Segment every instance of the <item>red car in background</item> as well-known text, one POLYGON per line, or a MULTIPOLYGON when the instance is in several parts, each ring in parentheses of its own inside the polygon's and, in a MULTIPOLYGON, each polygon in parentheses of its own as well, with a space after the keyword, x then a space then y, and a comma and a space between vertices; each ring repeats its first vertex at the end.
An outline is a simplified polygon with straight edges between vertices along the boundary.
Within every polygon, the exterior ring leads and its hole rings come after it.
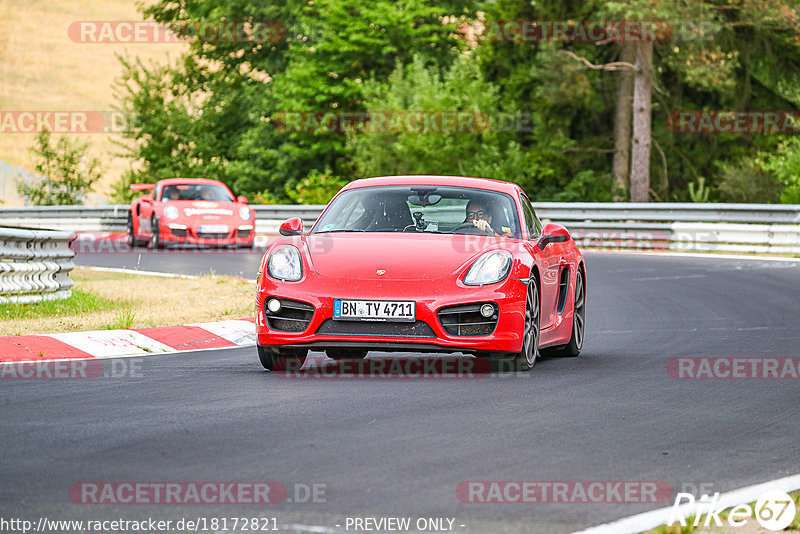
POLYGON ((529 370, 543 348, 553 355, 578 356, 584 340, 586 270, 583 256, 565 227, 555 223, 541 224, 525 192, 516 184, 487 179, 440 176, 399 176, 357 180, 347 185, 332 199, 308 234, 299 218, 288 219, 280 228, 281 238, 272 243, 262 259, 257 282, 256 330, 259 359, 266 370, 286 369, 289 358, 302 364, 309 350, 324 350, 332 359, 363 359, 369 351, 460 352, 490 359, 491 368, 529 370))
POLYGON ((228 187, 220 181, 208 179, 173 178, 162 180, 154 184, 131 184, 131 190, 152 192, 132 202, 127 220, 128 245, 132 247, 148 245, 154 249, 162 248, 167 244, 222 245, 252 248, 254 243, 255 227, 255 213, 243 196, 235 197, 228 187))

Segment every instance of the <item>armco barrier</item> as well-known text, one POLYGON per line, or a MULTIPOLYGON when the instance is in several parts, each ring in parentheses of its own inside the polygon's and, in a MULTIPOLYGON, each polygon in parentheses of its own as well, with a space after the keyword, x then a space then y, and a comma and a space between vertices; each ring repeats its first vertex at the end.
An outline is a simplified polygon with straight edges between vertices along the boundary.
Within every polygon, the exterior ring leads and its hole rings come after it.
POLYGON ((72 231, 55 231, 0 227, 0 302, 30 302, 68 298, 72 293, 73 282, 68 275, 75 266, 73 259, 75 252, 69 248, 69 244, 77 235, 72 231))
MULTIPOLYGON (((543 203, 535 204, 539 218, 563 223, 582 246, 629 249, 663 249, 697 251, 800 253, 800 205, 657 203, 543 203)), ((30 208, 0 208, 0 221, 5 224, 86 232, 124 232, 128 207, 123 205, 101 207, 61 206, 30 208)), ((291 217, 301 217, 308 228, 322 211, 323 205, 255 205, 257 235, 276 235, 280 222, 291 217)))

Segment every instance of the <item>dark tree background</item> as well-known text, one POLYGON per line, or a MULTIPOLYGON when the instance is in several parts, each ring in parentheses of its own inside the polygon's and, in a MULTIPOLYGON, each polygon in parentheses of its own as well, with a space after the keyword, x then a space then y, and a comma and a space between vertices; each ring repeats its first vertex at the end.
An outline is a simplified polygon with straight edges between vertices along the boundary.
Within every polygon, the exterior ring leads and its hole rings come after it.
POLYGON ((607 1, 549 0, 437 1, 435 7, 425 0, 289 0, 273 5, 241 0, 162 0, 143 10, 146 17, 168 24, 183 21, 279 21, 287 31, 266 42, 220 43, 193 41, 189 53, 173 65, 161 66, 129 62, 120 85, 120 107, 136 117, 126 143, 133 165, 117 189, 121 201, 130 182, 151 182, 171 176, 218 177, 239 193, 280 202, 321 196, 297 193, 325 175, 335 184, 366 176, 399 173, 433 173, 483 176, 519 182, 535 200, 600 201, 629 198, 631 182, 656 201, 800 202, 800 143, 797 136, 778 134, 677 134, 667 126, 670 113, 686 110, 797 110, 800 106, 800 9, 796 0, 651 0, 607 1), (273 122, 283 111, 468 111, 521 119, 515 126, 467 133, 301 133, 281 131, 273 122), (492 22, 511 20, 635 20, 666 21, 658 40, 648 43, 496 40, 486 30, 492 22), (636 127, 633 101, 650 103, 650 128, 636 127))

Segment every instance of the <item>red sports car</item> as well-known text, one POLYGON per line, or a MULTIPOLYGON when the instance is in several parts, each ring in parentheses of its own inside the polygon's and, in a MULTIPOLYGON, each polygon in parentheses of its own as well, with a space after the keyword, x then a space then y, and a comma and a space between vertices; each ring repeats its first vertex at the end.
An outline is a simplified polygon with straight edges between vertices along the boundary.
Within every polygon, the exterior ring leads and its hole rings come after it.
POLYGON ((162 248, 165 244, 226 245, 253 248, 255 229, 255 213, 242 195, 236 198, 226 185, 216 180, 175 178, 162 180, 154 184, 132 184, 131 190, 152 191, 131 204, 127 222, 128 245, 132 247, 148 244, 155 249, 162 248))
POLYGON ((304 234, 302 220, 293 217, 280 226, 281 237, 266 250, 258 274, 256 322, 258 354, 265 369, 284 369, 289 358, 303 361, 309 349, 324 350, 333 359, 364 358, 370 350, 421 352, 460 352, 490 359, 493 367, 529 371, 541 350, 576 357, 581 351, 584 335, 586 276, 584 259, 566 228, 553 222, 542 226, 526 194, 518 185, 488 179, 439 176, 399 176, 357 180, 347 185, 333 198, 309 232, 304 234))

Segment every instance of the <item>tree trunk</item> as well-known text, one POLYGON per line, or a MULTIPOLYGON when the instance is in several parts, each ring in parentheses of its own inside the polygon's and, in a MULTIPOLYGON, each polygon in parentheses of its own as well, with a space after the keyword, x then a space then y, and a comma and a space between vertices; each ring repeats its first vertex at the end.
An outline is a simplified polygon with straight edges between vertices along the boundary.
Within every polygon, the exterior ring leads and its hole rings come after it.
POLYGON ((647 202, 649 197, 651 136, 651 85, 653 45, 652 41, 645 41, 636 44, 636 66, 634 80, 633 111, 633 137, 631 155, 630 193, 632 202, 647 202))
MULTIPOLYGON (((633 105, 634 75, 632 71, 625 69, 619 72, 617 100, 614 128, 614 141, 615 145, 612 169, 615 189, 614 201, 623 201, 627 196, 629 189, 630 161, 631 153, 631 132, 633 105)), ((625 42, 621 44, 620 56, 619 61, 632 64, 636 61, 634 44, 625 42)))

